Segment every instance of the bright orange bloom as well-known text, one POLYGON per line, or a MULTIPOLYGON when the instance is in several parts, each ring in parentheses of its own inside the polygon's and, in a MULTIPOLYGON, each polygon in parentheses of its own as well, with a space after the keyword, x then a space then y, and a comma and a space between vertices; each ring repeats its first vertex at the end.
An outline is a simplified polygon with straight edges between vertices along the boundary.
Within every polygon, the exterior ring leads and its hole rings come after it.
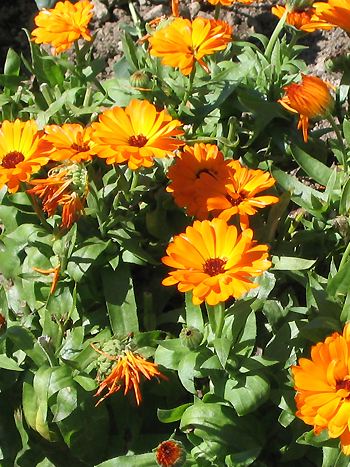
POLYGON ((158 112, 155 106, 148 102, 133 99, 126 108, 116 107, 104 111, 99 117, 99 122, 92 124, 93 130, 92 139, 95 144, 94 151, 98 157, 105 158, 108 164, 128 162, 129 169, 136 170, 142 166, 149 167, 154 164, 154 158, 161 158, 172 154, 183 143, 175 137, 182 135, 181 122, 172 118, 165 109, 158 112))
POLYGON ((209 19, 198 17, 192 21, 182 18, 176 18, 168 25, 158 30, 149 38, 150 47, 150 54, 157 57, 161 57, 163 64, 179 68, 184 75, 189 75, 197 61, 208 73, 208 68, 203 59, 206 55, 211 55, 218 51, 225 49, 232 40, 232 28, 224 21, 209 19))
POLYGON ((92 127, 88 127, 84 128, 81 124, 68 124, 58 125, 49 125, 45 127, 45 140, 52 144, 52 148, 48 154, 51 160, 59 161, 68 160, 74 162, 78 162, 91 160, 94 153, 92 148, 93 144, 91 140, 92 127))
POLYGON ((236 227, 228 224, 222 219, 215 218, 211 221, 195 221, 193 225, 186 228, 186 232, 176 236, 166 250, 167 256, 162 258, 163 263, 175 269, 169 273, 168 277, 163 280, 163 285, 168 286, 177 284, 179 292, 193 291, 193 303, 199 306, 204 300, 210 305, 215 305, 226 300, 230 297, 238 298, 251 289, 259 286, 251 280, 260 275, 272 265, 268 258, 268 245, 257 245, 253 240, 253 233, 252 229, 246 229, 239 235, 236 227))
POLYGON ((208 211, 227 221, 234 215, 238 214, 246 225, 248 224, 246 216, 250 216, 256 214, 257 210, 278 202, 280 198, 270 195, 261 195, 261 193, 271 187, 275 184, 275 179, 266 171, 250 169, 242 166, 239 161, 233 160, 228 165, 229 175, 225 184, 221 183, 212 183, 206 191, 204 184, 199 185, 199 190, 207 205, 208 211))
POLYGON ((348 33, 350 33, 350 0, 328 0, 328 2, 318 2, 313 5, 315 7, 317 16, 322 20, 326 21, 332 25, 340 27, 348 33))
POLYGON ((297 366, 292 367, 295 386, 297 392, 296 399, 297 411, 296 415, 309 425, 313 425, 315 434, 319 433, 326 429, 330 438, 340 438, 341 448, 346 455, 350 455, 350 332, 350 323, 346 323, 342 334, 335 332, 330 336, 326 338, 324 342, 319 342, 311 348, 311 359, 300 358, 297 366))
POLYGON ((7 121, 3 121, 0 128, 0 188, 7 184, 9 192, 13 193, 18 191, 20 183, 28 181, 33 173, 36 173, 44 165, 48 162, 48 158, 45 153, 49 148, 48 143, 44 142, 41 137, 41 132, 39 132, 35 121, 31 120, 24 122, 17 119, 13 122, 7 121))
POLYGON ((31 195, 40 197, 42 204, 42 209, 50 217, 54 215, 60 205, 62 208, 62 217, 61 228, 69 229, 84 211, 84 204, 88 190, 87 170, 81 165, 75 164, 70 165, 61 165, 50 170, 48 174, 48 178, 42 179, 34 179, 29 183, 35 187, 26 191, 31 195))
POLYGON ((301 128, 302 130, 304 141, 307 142, 308 138, 308 126, 310 118, 322 117, 332 108, 333 100, 329 90, 332 86, 328 83, 317 77, 313 76, 307 76, 302 73, 302 81, 299 83, 293 83, 285 87, 284 88, 286 95, 277 101, 288 110, 294 113, 299 113, 298 129, 301 128))
POLYGON ((187 208, 188 214, 195 216, 201 220, 208 218, 208 211, 206 201, 203 197, 203 188, 207 192, 212 184, 216 182, 224 186, 225 182, 229 175, 228 168, 229 161, 225 161, 223 155, 215 145, 200 143, 195 143, 193 147, 189 146, 185 146, 182 152, 178 154, 168 172, 167 176, 171 180, 171 184, 167 187, 167 191, 171 192, 178 206, 187 208))
POLYGON ((60 272, 60 265, 59 265, 54 268, 44 269, 35 267, 31 268, 38 273, 46 275, 53 274, 53 277, 51 286, 50 290, 50 294, 53 294, 56 289, 59 280, 60 272))
POLYGON ((159 466, 163 467, 182 466, 186 456, 182 443, 172 440, 161 442, 156 449, 156 460, 159 466))
POLYGON ((236 3, 249 4, 253 3, 254 0, 207 0, 208 2, 209 3, 213 5, 217 5, 219 4, 223 6, 231 6, 236 3))
MULTIPOLYGON (((327 30, 332 29, 333 26, 321 19, 316 15, 316 11, 314 7, 310 7, 302 10, 292 10, 287 13, 286 24, 294 27, 299 30, 306 32, 313 32, 317 30, 327 30)), ((279 18, 283 16, 287 7, 279 5, 272 7, 272 13, 279 18)))
POLYGON ((39 12, 34 20, 37 27, 32 31, 33 41, 38 44, 51 44, 53 54, 58 54, 68 49, 81 37, 88 41, 91 41, 91 34, 87 27, 92 15, 93 4, 88 0, 81 0, 74 4, 67 0, 58 2, 53 9, 45 9, 39 12))
POLYGON ((159 377, 163 379, 167 379, 158 369, 156 364, 148 361, 137 353, 126 349, 121 355, 115 356, 110 356, 93 346, 94 349, 108 358, 117 362, 113 367, 110 373, 100 384, 95 396, 100 396, 106 388, 107 389, 107 393, 99 399, 96 405, 100 404, 103 400, 110 396, 124 387, 124 396, 133 389, 135 396, 137 405, 140 405, 142 398, 140 389, 141 377, 142 375, 149 380, 153 377, 159 377))

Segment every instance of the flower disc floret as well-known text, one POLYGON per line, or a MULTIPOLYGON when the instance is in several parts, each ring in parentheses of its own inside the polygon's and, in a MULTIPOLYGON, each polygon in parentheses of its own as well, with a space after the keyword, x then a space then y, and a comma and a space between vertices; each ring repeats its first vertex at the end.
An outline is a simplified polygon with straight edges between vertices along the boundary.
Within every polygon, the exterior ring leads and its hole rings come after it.
POLYGON ((210 305, 215 305, 226 300, 231 297, 238 298, 251 289, 258 286, 252 279, 260 275, 272 265, 268 258, 268 246, 256 244, 253 240, 253 233, 252 229, 246 229, 239 235, 236 227, 228 224, 222 219, 215 218, 211 221, 195 221, 193 225, 186 228, 186 232, 176 236, 166 250, 167 256, 162 258, 163 263, 176 270, 169 272, 169 276, 163 280, 162 284, 168 286, 177 284, 178 290, 182 292, 192 291, 194 304, 198 305, 205 301, 210 305))

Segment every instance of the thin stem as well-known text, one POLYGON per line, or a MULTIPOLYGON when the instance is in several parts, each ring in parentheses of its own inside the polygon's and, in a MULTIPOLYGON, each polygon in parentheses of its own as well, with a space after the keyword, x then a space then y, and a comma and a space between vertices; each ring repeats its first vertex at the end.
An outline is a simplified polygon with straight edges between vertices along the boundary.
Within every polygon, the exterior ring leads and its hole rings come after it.
POLYGON ((187 89, 184 96, 183 102, 183 106, 185 106, 186 105, 189 98, 192 93, 194 79, 195 73, 195 66, 194 66, 191 72, 189 77, 187 89))
POLYGON ((347 261, 348 257, 350 253, 350 242, 349 242, 342 257, 338 270, 339 271, 343 268, 347 261))
POLYGON ((52 233, 53 229, 52 227, 47 221, 43 214, 41 209, 38 204, 35 198, 28 193, 27 194, 26 187, 24 187, 24 191, 25 191, 34 211, 38 217, 42 225, 48 232, 52 233))
POLYGON ((217 20, 218 20, 220 15, 221 7, 219 3, 215 6, 214 19, 217 20))
POLYGON ((347 153, 341 133, 334 119, 334 118, 330 112, 327 112, 326 118, 327 118, 332 128, 335 133, 341 150, 342 156, 342 163, 344 170, 345 173, 348 173, 347 160, 347 153))
POLYGON ((265 50, 265 55, 266 59, 270 60, 271 58, 272 52, 279 35, 283 28, 289 11, 287 7, 283 15, 280 19, 275 28, 275 29, 272 34, 265 50))
POLYGON ((216 339, 221 337, 224 324, 225 312, 225 304, 224 302, 220 302, 220 303, 214 306, 206 305, 208 316, 209 323, 213 333, 216 339))
POLYGON ((134 24, 139 38, 140 40, 143 36, 143 34, 140 25, 141 23, 134 6, 133 2, 129 0, 128 3, 128 7, 134 24))

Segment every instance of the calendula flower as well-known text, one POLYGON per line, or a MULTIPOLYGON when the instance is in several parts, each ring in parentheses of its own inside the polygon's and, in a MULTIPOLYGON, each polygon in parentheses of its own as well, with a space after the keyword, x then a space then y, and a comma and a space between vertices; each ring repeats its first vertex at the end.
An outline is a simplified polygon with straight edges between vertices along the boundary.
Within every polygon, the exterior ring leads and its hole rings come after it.
POLYGON ((124 396, 133 389, 137 405, 140 405, 142 398, 140 389, 140 385, 143 377, 149 380, 154 377, 158 378, 167 379, 159 370, 156 364, 147 360, 138 353, 130 349, 128 345, 125 346, 119 342, 110 341, 100 350, 93 345, 91 346, 101 355, 99 365, 103 370, 98 373, 109 373, 100 383, 95 396, 100 396, 106 389, 107 391, 99 400, 96 405, 100 404, 105 399, 121 389, 124 388, 124 396), (118 354, 113 356, 105 351, 109 347, 116 347, 118 354))
POLYGON ((216 182, 224 186, 229 173, 227 168, 229 161, 225 161, 223 155, 215 145, 200 143, 195 143, 193 147, 189 146, 184 147, 183 152, 177 154, 173 164, 170 168, 167 175, 171 182, 167 188, 167 192, 171 192, 178 206, 187 208, 188 214, 195 216, 201 220, 206 219, 208 215, 208 211, 206 201, 203 197, 203 190, 207 193, 213 183, 216 182))
POLYGON ((79 162, 91 160, 94 153, 92 148, 93 144, 91 138, 92 128, 88 127, 84 128, 81 124, 67 124, 69 123, 61 125, 49 125, 45 127, 45 139, 53 146, 48 154, 51 160, 58 161, 68 160, 72 162, 79 162))
POLYGON ((231 6, 236 3, 249 4, 253 3, 254 0, 207 0, 208 2, 209 3, 213 5, 218 5, 218 4, 222 6, 231 6))
POLYGON ((18 191, 20 183, 28 181, 32 174, 36 173, 40 168, 48 162, 48 158, 45 153, 49 148, 48 143, 44 142, 41 137, 41 132, 39 132, 35 121, 31 120, 23 122, 17 118, 14 122, 8 121, 3 121, 0 128, 0 189, 6 184, 9 191, 13 193, 18 191))
POLYGON ((29 183, 34 187, 26 192, 41 199, 43 211, 50 217, 54 215, 60 206, 62 209, 62 217, 61 228, 69 229, 84 211, 84 204, 88 191, 88 184, 87 171, 83 165, 75 164, 63 164, 53 168, 48 173, 48 177, 44 179, 34 179, 29 183))
POLYGON ((158 30, 149 38, 150 48, 150 54, 157 57, 161 57, 163 64, 179 68, 184 75, 189 75, 197 62, 208 72, 208 68, 203 59, 206 56, 225 49, 232 40, 232 29, 228 24, 223 21, 197 17, 192 21, 182 18, 176 18, 168 25, 158 30))
POLYGON ((76 3, 72 3, 67 0, 58 2, 53 9, 44 9, 38 13, 34 20, 37 27, 32 31, 33 41, 38 44, 47 44, 51 45, 53 54, 58 54, 68 49, 81 37, 88 41, 91 41, 91 35, 87 25, 92 17, 93 4, 88 0, 81 0, 76 3))
POLYGON ((166 251, 167 256, 162 258, 163 263, 176 270, 169 272, 169 276, 162 281, 163 285, 168 286, 177 284, 178 290, 182 292, 192 291, 194 304, 198 305, 205 301, 210 305, 215 305, 226 300, 230 297, 238 298, 251 289, 257 287, 257 284, 252 282, 253 278, 260 275, 272 265, 268 258, 268 245, 258 245, 253 240, 253 233, 252 229, 246 229, 239 236, 236 226, 228 225, 224 219, 215 218, 211 221, 207 220, 194 222, 193 226, 187 227, 185 233, 175 236, 166 251))
POLYGON ((321 117, 325 115, 332 108, 333 100, 329 90, 332 86, 316 76, 307 76, 302 74, 302 81, 299 83, 293 83, 285 87, 284 86, 285 96, 278 100, 279 103, 288 110, 299 115, 298 129, 301 128, 302 130, 304 141, 307 142, 308 138, 308 126, 310 118, 321 117))
POLYGON ((98 157, 105 158, 108 164, 128 162, 129 168, 135 170, 142 166, 149 167, 154 164, 154 158, 162 158, 173 153, 183 143, 175 137, 182 135, 181 122, 172 118, 165 109, 157 111, 155 106, 148 102, 133 99, 126 108, 116 107, 104 111, 99 117, 99 122, 93 123, 93 131, 92 138, 95 144, 94 151, 98 157))
MULTIPOLYGON (((290 10, 287 14, 286 20, 286 24, 294 27, 299 30, 306 32, 313 32, 317 30, 327 30, 332 29, 332 25, 325 21, 320 19, 316 14, 316 11, 314 7, 308 7, 304 9, 300 9, 290 10)), ((287 8, 287 7, 279 5, 272 7, 272 13, 279 18, 283 16, 287 8)))
POLYGON ((242 166, 239 161, 233 160, 228 165, 229 175, 225 183, 212 183, 206 193, 205 186, 202 181, 202 191, 199 183, 199 190, 207 207, 208 211, 227 221, 234 215, 238 214, 243 220, 243 224, 248 224, 246 217, 256 214, 257 210, 278 202, 279 198, 275 196, 260 194, 275 185, 275 179, 266 171, 250 169, 242 166))
POLYGON ((164 467, 171 467, 182 466, 186 458, 186 454, 183 447, 182 443, 172 440, 161 442, 156 449, 156 460, 159 466, 164 467))
POLYGON ((332 25, 340 27, 348 33, 350 33, 350 4, 349 0, 328 0, 328 2, 316 2, 313 6, 315 7, 317 16, 322 20, 326 21, 332 25))
POLYGON ((300 358, 297 366, 292 366, 292 371, 296 392, 297 417, 301 418, 306 424, 313 426, 316 435, 327 429, 330 438, 339 438, 343 453, 350 456, 350 433, 349 429, 350 423, 350 323, 346 323, 342 334, 335 332, 330 336, 326 338, 324 342, 319 342, 311 348, 311 358, 300 358))

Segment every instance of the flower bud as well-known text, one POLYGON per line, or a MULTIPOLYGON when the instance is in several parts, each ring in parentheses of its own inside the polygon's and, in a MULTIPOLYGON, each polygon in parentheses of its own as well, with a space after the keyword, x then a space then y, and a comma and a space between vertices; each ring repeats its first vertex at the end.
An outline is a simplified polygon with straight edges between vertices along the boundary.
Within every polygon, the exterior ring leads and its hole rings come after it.
POLYGON ((191 326, 184 326, 180 334, 180 338, 185 346, 191 350, 193 350, 197 349, 201 342, 203 338, 203 334, 196 328, 191 326))
POLYGON ((142 70, 138 70, 132 74, 129 79, 132 87, 141 88, 145 88, 149 85, 150 81, 148 73, 142 70))

